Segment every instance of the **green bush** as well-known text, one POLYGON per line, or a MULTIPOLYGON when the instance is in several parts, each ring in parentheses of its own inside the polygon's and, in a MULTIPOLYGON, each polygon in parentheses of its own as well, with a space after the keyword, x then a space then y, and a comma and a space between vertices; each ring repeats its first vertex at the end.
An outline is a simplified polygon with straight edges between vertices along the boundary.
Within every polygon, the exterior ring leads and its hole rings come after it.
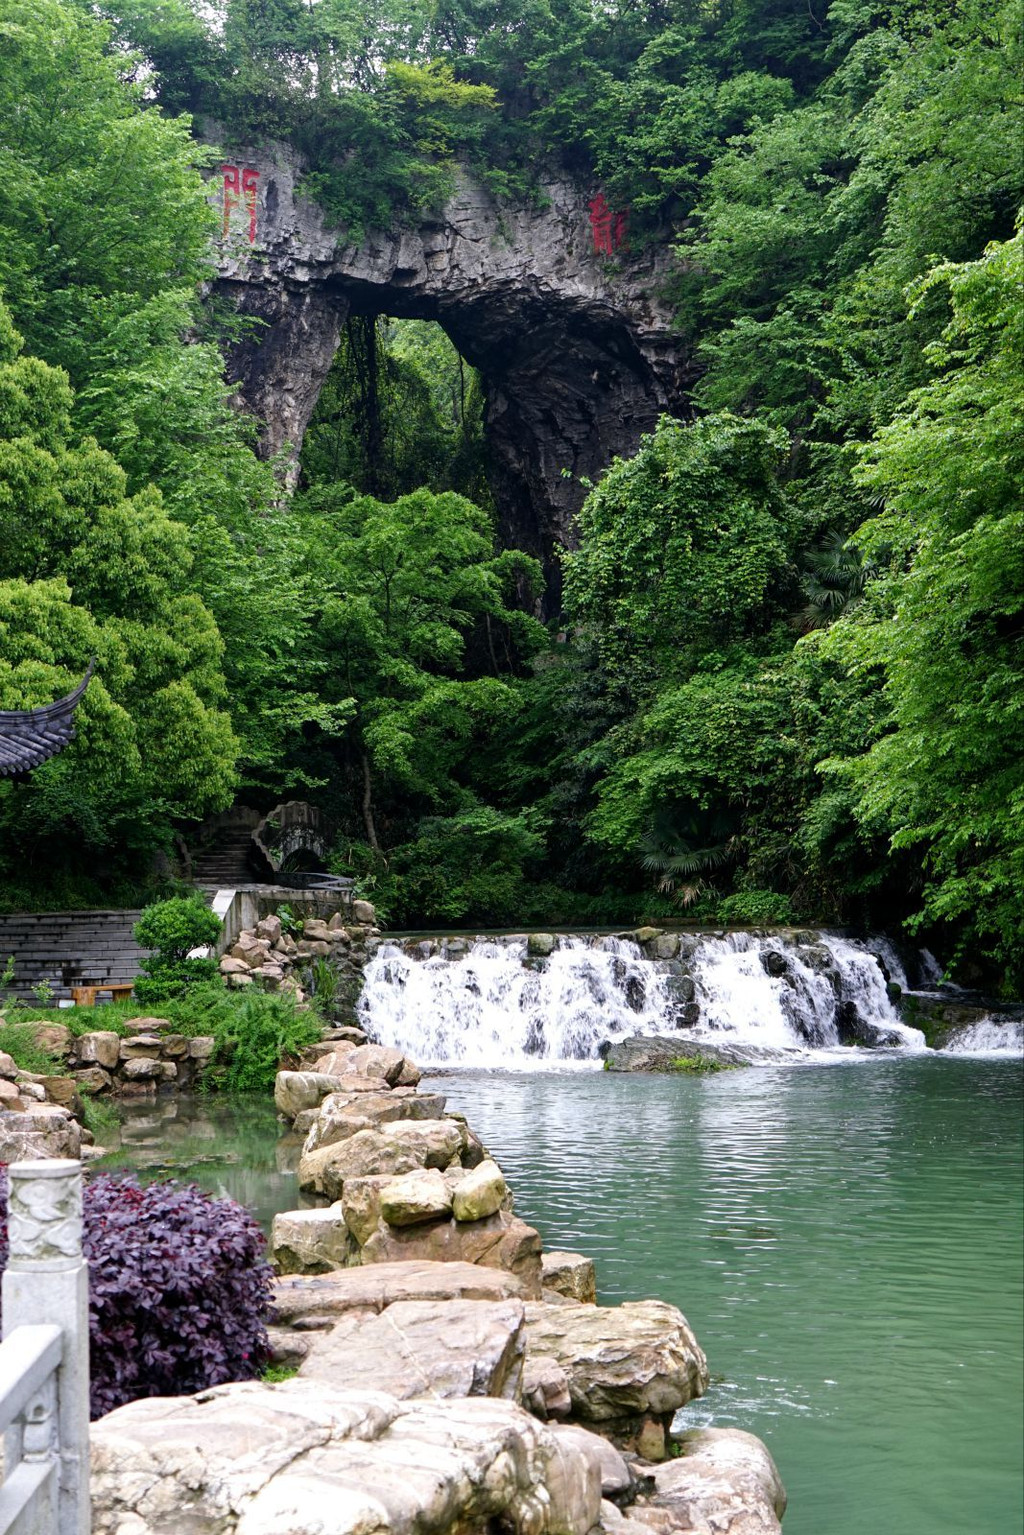
POLYGON ((280 1060, 319 1040, 322 1029, 320 1016, 313 1008, 300 1009, 290 995, 268 993, 253 987, 230 992, 217 981, 190 989, 183 997, 172 999, 163 1009, 179 1032, 189 1035, 212 1035, 217 1045, 203 1082, 205 1088, 235 1092, 271 1090, 280 1060))
POLYGON ((720 922, 730 925, 785 925, 794 921, 790 898, 769 890, 750 889, 724 898, 717 903, 717 917, 720 922))
POLYGON ((133 929, 134 938, 141 946, 155 951, 146 961, 135 985, 136 999, 146 1005, 160 1004, 168 999, 182 996, 189 988, 212 981, 218 974, 216 959, 189 958, 190 951, 212 945, 220 934, 221 921, 197 894, 190 897, 177 897, 154 903, 143 911, 133 929))

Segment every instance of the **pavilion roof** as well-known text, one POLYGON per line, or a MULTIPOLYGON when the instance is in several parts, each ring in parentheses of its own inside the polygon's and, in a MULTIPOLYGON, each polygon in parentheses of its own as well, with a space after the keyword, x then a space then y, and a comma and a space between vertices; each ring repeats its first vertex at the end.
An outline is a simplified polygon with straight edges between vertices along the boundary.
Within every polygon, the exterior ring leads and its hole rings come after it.
POLYGON ((28 710, 0 710, 0 776, 20 774, 40 765, 61 751, 75 737, 74 712, 89 683, 96 662, 92 660, 82 681, 69 695, 53 703, 28 710))

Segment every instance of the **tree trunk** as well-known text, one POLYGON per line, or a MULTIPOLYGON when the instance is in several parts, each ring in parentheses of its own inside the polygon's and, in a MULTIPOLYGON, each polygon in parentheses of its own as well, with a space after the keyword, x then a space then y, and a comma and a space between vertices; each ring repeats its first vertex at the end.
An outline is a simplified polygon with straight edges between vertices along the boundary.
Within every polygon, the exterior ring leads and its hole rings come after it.
POLYGON ((372 807, 372 786, 370 762, 368 755, 364 750, 362 754, 362 762, 364 786, 362 801, 362 812, 368 841, 372 849, 377 853, 381 851, 377 837, 372 807))

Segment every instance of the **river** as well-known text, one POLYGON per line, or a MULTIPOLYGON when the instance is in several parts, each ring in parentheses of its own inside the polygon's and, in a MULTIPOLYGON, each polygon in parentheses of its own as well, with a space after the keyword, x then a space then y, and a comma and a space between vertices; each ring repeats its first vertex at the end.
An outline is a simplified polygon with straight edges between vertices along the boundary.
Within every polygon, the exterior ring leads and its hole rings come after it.
MULTIPOLYGON (((655 1295, 681 1307, 708 1353, 713 1385, 683 1416, 687 1423, 734 1423, 765 1438, 777 1460, 791 1498, 785 1535, 1015 1535, 1022 1529, 1023 1183, 1020 1061, 906 1054, 874 1059, 855 1058, 740 1070, 704 1078, 619 1076, 595 1070, 535 1073, 445 1072, 431 1079, 470 1120, 508 1174, 520 1215, 540 1228, 547 1248, 566 1247, 594 1257, 603 1302, 655 1295)), ((294 1147, 275 1146, 272 1104, 212 1099, 132 1111, 120 1160, 156 1173, 181 1172, 249 1203, 263 1220, 295 1203, 294 1147)))
POLYGON ((1024 1316, 1020 1062, 891 1057, 884 1060, 750 1069, 707 1078, 458 1074, 439 1079, 452 1106, 463 1110, 506 1171, 521 1215, 541 1229, 547 1247, 567 1247, 595 1258, 602 1302, 656 1295, 682 1308, 708 1353, 713 1384, 707 1396, 682 1414, 687 1423, 736 1424, 765 1438, 777 1460, 790 1496, 785 1535, 1013 1535, 1022 1528, 1024 1316))

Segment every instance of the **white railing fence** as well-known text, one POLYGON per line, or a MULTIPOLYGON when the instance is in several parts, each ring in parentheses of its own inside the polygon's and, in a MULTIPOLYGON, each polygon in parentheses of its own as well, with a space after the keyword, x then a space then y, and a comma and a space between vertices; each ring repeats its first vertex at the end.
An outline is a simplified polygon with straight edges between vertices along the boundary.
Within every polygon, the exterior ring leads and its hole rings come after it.
POLYGON ((4 1473, 0 1489, 0 1535, 89 1535, 89 1391, 87 1267, 82 1252, 82 1175, 79 1161, 56 1159, 14 1163, 9 1166, 8 1220, 9 1256, 2 1283, 4 1337, 0 1347, 0 1430, 3 1434, 4 1473))

